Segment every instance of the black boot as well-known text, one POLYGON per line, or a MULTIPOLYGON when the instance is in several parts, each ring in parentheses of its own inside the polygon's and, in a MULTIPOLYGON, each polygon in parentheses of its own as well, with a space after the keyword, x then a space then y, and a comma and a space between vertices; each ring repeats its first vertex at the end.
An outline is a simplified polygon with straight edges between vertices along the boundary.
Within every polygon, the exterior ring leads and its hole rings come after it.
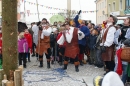
POLYGON ((40 63, 39 67, 43 67, 43 61, 40 61, 40 63))
POLYGON ((80 60, 80 65, 83 66, 83 62, 81 61, 80 60))
POLYGON ((66 70, 67 68, 67 64, 64 64, 63 70, 66 70))
POLYGON ((50 66, 50 61, 51 60, 47 61, 47 67, 49 70, 50 66))
POLYGON ((78 72, 79 72, 78 65, 75 66, 75 71, 78 72))
POLYGON ((30 60, 30 53, 28 53, 28 62, 32 62, 30 60))

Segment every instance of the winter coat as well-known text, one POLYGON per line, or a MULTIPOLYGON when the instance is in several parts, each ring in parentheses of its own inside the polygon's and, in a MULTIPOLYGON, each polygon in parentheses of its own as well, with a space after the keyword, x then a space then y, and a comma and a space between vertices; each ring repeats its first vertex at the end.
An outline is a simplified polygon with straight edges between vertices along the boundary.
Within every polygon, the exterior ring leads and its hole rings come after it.
POLYGON ((78 40, 78 43, 84 46, 85 46, 87 42, 86 38, 90 35, 90 32, 87 26, 81 26, 79 27, 80 29, 79 30, 85 34, 85 36, 82 40, 78 40))
POLYGON ((30 48, 31 50, 32 46, 32 37, 30 33, 25 34, 27 33, 24 34, 24 35, 27 40, 28 44, 28 48, 30 48))
POLYGON ((28 51, 28 43, 26 39, 24 38, 20 39, 18 41, 18 52, 21 53, 27 53, 28 51))
POLYGON ((97 38, 97 35, 90 35, 89 40, 89 47, 91 50, 95 49, 96 42, 97 38))

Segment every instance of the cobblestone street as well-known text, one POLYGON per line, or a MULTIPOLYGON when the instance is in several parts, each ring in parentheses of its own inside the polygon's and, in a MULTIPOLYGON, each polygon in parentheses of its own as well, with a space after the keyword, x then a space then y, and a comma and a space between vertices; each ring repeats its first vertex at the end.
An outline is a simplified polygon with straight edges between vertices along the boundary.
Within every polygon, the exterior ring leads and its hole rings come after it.
POLYGON ((79 66, 79 70, 81 71, 77 72, 79 73, 75 72, 75 68, 73 64, 69 64, 68 67, 69 68, 65 71, 61 69, 63 67, 58 65, 57 61, 54 65, 51 65, 51 69, 47 69, 46 64, 46 60, 44 57, 44 66, 43 68, 39 68, 39 63, 36 59, 36 57, 31 57, 31 63, 27 62, 27 67, 28 68, 24 69, 23 75, 24 79, 24 86, 93 86, 93 78, 98 75, 103 75, 104 71, 103 72, 103 68, 96 68, 93 66, 89 66, 91 65, 86 64, 83 66, 79 66), (85 83, 86 81, 86 85, 85 83))

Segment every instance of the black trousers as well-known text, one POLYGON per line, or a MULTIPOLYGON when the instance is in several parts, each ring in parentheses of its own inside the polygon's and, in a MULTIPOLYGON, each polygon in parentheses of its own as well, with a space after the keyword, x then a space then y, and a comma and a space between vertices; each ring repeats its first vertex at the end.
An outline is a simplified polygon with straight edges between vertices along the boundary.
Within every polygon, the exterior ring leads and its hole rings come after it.
MULTIPOLYGON (((46 59, 50 59, 51 55, 51 49, 49 47, 47 50, 48 54, 45 53, 46 57, 46 59)), ((42 61, 43 61, 43 55, 39 55, 39 60, 42 61)))
POLYGON ((59 57, 59 62, 62 62, 63 61, 63 57, 65 52, 65 48, 64 47, 60 47, 59 50, 59 54, 60 52, 59 57), (60 55, 61 54, 63 55, 60 55))
POLYGON ((32 54, 35 54, 35 51, 36 45, 37 44, 33 43, 32 48, 32 54))
MULTIPOLYGON (((78 62, 79 60, 78 61, 78 57, 77 55, 75 59, 74 60, 73 58, 74 62, 78 62)), ((69 61, 69 57, 65 57, 65 61, 69 62, 67 61, 69 61)))
POLYGON ((19 65, 22 65, 22 60, 23 62, 23 66, 26 66, 26 57, 27 53, 19 53, 19 65))
POLYGON ((110 71, 114 71, 115 66, 115 62, 113 60, 111 61, 105 61, 106 66, 106 70, 107 69, 110 71))
POLYGON ((80 54, 84 54, 85 46, 82 46, 84 45, 79 44, 80 54))

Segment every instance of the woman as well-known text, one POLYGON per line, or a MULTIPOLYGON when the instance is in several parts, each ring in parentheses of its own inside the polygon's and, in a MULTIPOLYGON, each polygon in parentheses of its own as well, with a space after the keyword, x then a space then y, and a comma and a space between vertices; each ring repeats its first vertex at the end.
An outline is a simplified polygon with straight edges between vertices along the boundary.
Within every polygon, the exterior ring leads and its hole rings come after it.
MULTIPOLYGON (((130 17, 127 18, 124 20, 124 25, 121 29, 121 36, 119 37, 119 41, 121 44, 122 45, 124 41, 129 37, 125 35, 129 33, 126 32, 130 29, 130 17)), ((123 73, 122 76, 122 80, 125 85, 126 82, 128 77, 127 73, 127 69, 128 63, 123 61, 122 62, 123 73)))

